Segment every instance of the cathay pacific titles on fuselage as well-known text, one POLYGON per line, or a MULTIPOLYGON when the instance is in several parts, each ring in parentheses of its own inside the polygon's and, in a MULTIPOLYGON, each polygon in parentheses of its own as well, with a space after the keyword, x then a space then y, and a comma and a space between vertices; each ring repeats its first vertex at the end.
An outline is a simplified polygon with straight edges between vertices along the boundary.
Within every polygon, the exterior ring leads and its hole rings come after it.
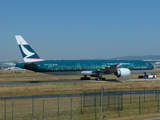
POLYGON ((17 35, 15 36, 21 52, 24 60, 24 63, 17 63, 16 66, 21 68, 31 70, 37 72, 42 72, 47 74, 60 75, 81 75, 85 76, 80 78, 83 80, 85 79, 89 79, 91 78, 86 76, 96 77, 97 81, 98 80, 106 79, 101 76, 108 74, 113 74, 117 76, 118 77, 126 77, 130 76, 131 73, 144 73, 149 71, 153 69, 154 68, 152 64, 148 62, 139 60, 45 60, 40 58, 37 54, 29 45, 20 35, 17 35))

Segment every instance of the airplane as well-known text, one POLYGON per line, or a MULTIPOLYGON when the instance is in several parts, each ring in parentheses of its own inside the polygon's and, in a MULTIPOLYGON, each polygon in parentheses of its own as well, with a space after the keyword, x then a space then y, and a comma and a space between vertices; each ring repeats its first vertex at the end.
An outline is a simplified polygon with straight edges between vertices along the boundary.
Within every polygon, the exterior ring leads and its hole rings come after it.
POLYGON ((104 76, 103 75, 113 74, 119 78, 125 77, 129 77, 132 74, 137 74, 146 73, 154 69, 154 66, 150 63, 146 61, 138 60, 47 60, 41 59, 38 55, 23 38, 21 35, 15 35, 15 37, 22 55, 23 57, 24 62, 22 63, 17 63, 16 66, 17 67, 24 69, 30 70, 35 72, 39 72, 48 74, 57 75, 80 75, 84 76, 79 79, 84 80, 88 80, 92 79, 89 77, 95 77, 97 81, 104 80, 106 79, 102 77, 104 76))

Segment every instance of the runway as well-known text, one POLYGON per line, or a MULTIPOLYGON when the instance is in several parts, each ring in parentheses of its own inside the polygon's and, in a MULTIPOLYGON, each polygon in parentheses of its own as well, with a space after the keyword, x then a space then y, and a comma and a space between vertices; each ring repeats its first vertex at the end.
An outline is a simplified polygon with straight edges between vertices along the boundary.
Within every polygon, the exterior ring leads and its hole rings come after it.
MULTIPOLYGON (((0 86, 4 86, 7 85, 5 86, 16 85, 33 85, 48 84, 60 84, 64 83, 62 84, 67 83, 94 83, 105 82, 103 83, 112 82, 123 82, 138 81, 151 82, 156 80, 160 80, 159 76, 158 78, 154 79, 140 79, 136 78, 124 79, 107 79, 103 81, 89 80, 77 80, 79 79, 75 80, 46 80, 42 81, 44 80, 38 81, 6 81, 0 82, 0 86)), ((19 77, 26 77, 28 76, 18 76, 19 77)), ((33 77, 34 76, 30 76, 28 77, 33 77)), ((14 77, 18 77, 16 76, 14 76, 14 77)), ((7 77, 2 77, 5 78, 7 77)), ((38 75, 37 77, 39 77, 38 75)), ((0 78, 2 78, 1 76, 0 78)), ((11 78, 10 76, 9 78, 11 78)))
MULTIPOLYGON (((34 99, 47 98, 59 98, 57 97, 63 98, 68 97, 66 98, 71 97, 76 97, 87 96, 85 97, 90 96, 100 96, 101 93, 99 92, 87 92, 85 93, 76 93, 64 94, 60 94, 46 95, 42 95, 26 96, 20 96, 4 97, 0 97, 0 100, 9 99, 29 99, 36 98, 34 99)), ((122 93, 123 92, 123 95, 140 95, 145 93, 146 95, 149 94, 155 94, 160 93, 160 89, 155 89, 156 88, 152 89, 143 91, 145 90, 133 90, 129 91, 131 90, 127 91, 111 91, 108 92, 104 91, 103 95, 106 96, 111 95, 109 96, 121 95, 122 93)))
POLYGON ((62 84, 67 83, 82 83, 97 82, 106 82, 108 81, 103 81, 89 80, 83 80, 85 81, 79 80, 50 80, 46 81, 47 80, 43 81, 12 81, 4 82, 0 82, 0 86, 8 85, 6 86, 13 85, 31 85, 46 84, 61 84, 64 83, 62 84))
POLYGON ((151 118, 141 119, 137 119, 140 120, 160 120, 160 117, 156 117, 155 118, 151 118))
POLYGON ((40 75, 38 76, 1 76, 0 78, 24 78, 37 77, 53 77, 50 75, 40 75))

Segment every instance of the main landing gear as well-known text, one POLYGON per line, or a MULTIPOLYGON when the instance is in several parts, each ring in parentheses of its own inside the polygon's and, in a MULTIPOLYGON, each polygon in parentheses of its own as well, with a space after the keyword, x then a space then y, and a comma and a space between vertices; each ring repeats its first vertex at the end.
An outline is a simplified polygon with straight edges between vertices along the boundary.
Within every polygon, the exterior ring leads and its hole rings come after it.
POLYGON ((97 77, 96 80, 98 81, 105 80, 105 78, 99 77, 97 77))
MULTIPOLYGON (((88 75, 84 75, 84 77, 79 78, 82 80, 90 80, 92 78, 88 77, 86 76, 88 75)), ((97 77, 97 75, 95 80, 99 81, 103 80, 107 80, 106 79, 100 76, 97 77)), ((91 77, 93 77, 92 75, 91 77)), ((95 76, 94 75, 94 77, 95 77, 95 76)))
POLYGON ((80 78, 82 80, 90 80, 90 77, 87 77, 87 75, 83 75, 85 76, 80 78))

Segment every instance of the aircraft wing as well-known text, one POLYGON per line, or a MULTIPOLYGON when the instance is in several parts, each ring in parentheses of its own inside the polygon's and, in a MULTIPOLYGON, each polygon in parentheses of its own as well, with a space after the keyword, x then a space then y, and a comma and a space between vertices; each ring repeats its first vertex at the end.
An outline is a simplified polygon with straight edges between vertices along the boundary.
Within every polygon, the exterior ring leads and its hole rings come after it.
POLYGON ((117 64, 111 66, 107 66, 101 69, 99 69, 96 71, 95 72, 103 74, 111 74, 117 72, 117 68, 121 65, 123 64, 121 63, 117 64))

